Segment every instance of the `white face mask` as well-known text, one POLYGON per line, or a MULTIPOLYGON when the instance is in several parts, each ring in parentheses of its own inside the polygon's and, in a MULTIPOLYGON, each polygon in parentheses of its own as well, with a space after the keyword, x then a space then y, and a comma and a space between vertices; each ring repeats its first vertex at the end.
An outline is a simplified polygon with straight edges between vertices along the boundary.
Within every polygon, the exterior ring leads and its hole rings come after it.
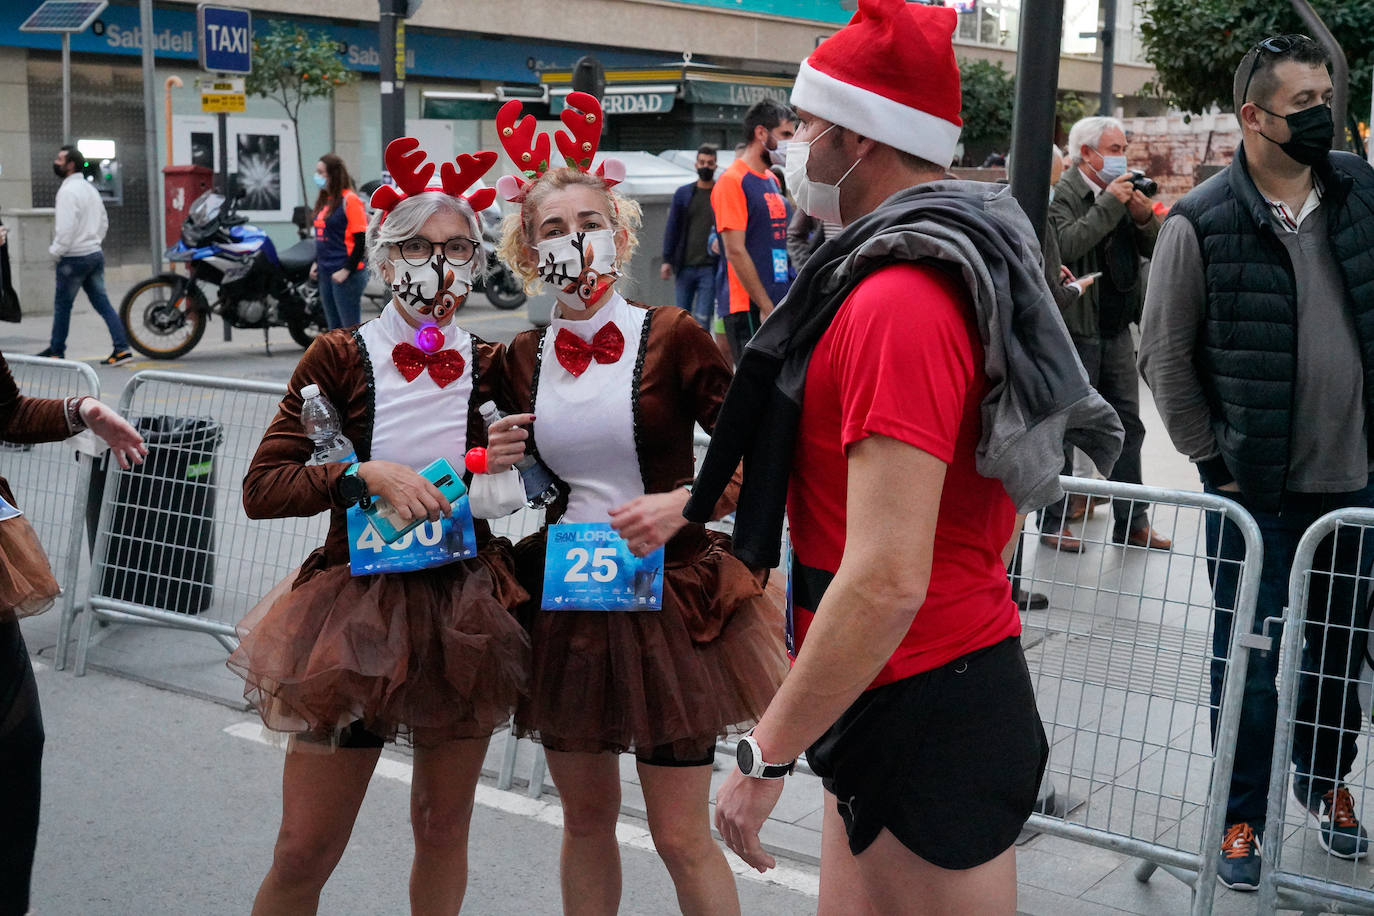
POLYGON ((768 151, 771 163, 785 168, 786 166, 790 144, 794 141, 778 141, 775 148, 768 151))
POLYGON ((436 253, 425 266, 416 267, 399 258, 391 259, 392 279, 390 285, 394 302, 409 315, 421 322, 431 321, 441 325, 462 306, 471 288, 473 262, 456 267, 436 253))
POLYGON ((599 299, 620 276, 616 266, 615 230, 603 229, 555 237, 538 243, 535 247, 538 254, 538 273, 560 304, 569 309, 583 312, 599 299))
POLYGON ((1105 183, 1109 183, 1127 172, 1127 157, 1123 155, 1119 156, 1110 156, 1102 155, 1103 167, 1097 171, 1100 179, 1105 183))
POLYGON ((806 172, 810 149, 813 143, 834 128, 833 123, 811 141, 792 140, 789 149, 789 161, 784 170, 786 182, 798 207, 814 218, 829 222, 841 223, 840 200, 840 184, 863 159, 857 159, 834 185, 827 184, 809 179, 806 172))

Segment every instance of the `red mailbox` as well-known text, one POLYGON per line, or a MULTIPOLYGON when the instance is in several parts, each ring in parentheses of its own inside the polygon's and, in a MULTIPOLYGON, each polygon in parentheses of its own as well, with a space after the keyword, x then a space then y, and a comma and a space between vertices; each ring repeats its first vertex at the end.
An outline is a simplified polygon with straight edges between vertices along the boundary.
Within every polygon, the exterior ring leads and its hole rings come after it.
POLYGON ((164 214, 165 242, 167 247, 173 247, 180 237, 180 229, 192 203, 203 193, 213 187, 213 171, 203 166, 189 165, 164 166, 164 214))

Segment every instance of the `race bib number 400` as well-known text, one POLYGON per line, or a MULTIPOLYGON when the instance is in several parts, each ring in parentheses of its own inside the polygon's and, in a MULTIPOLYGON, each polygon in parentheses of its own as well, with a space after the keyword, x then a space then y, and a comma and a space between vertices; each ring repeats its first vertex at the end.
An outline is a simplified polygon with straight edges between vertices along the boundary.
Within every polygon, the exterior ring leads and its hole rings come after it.
POLYGON ((656 611, 661 609, 664 563, 663 547, 645 557, 634 557, 625 541, 606 523, 553 524, 548 530, 542 605, 543 610, 628 611, 656 611))
POLYGON ((425 521, 388 545, 366 514, 357 505, 346 510, 350 555, 350 570, 353 576, 412 571, 440 566, 477 555, 475 533, 467 494, 452 504, 452 513, 436 522, 425 521))

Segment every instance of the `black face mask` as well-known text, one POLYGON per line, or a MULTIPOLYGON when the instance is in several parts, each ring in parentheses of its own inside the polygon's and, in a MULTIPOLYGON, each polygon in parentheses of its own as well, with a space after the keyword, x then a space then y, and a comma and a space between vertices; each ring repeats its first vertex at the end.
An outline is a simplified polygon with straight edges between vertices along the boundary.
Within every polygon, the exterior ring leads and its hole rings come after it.
POLYGON ((715 169, 712 167, 700 167, 696 169, 700 181, 710 181, 714 179, 715 169))
POLYGON ((65 167, 61 166, 56 163, 52 163, 52 168, 55 175, 59 178, 65 178, 68 174, 65 167))
POLYGON ((1275 117, 1283 117, 1290 129, 1290 140, 1279 144, 1263 133, 1259 134, 1274 143, 1286 154, 1296 162, 1311 167, 1323 162, 1331 150, 1334 131, 1332 111, 1328 104, 1322 103, 1286 116, 1280 116, 1258 105, 1261 110, 1275 117))

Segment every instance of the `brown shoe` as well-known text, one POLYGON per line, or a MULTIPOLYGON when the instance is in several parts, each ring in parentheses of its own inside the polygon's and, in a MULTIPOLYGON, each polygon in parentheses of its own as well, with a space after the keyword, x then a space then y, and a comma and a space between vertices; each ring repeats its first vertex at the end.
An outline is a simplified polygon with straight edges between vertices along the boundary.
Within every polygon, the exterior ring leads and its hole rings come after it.
POLYGON ((1167 551, 1172 549, 1172 541, 1157 533, 1152 527, 1147 524, 1131 530, 1123 540, 1117 533, 1113 533, 1113 541, 1119 545, 1167 551))
POLYGON ((1040 536, 1040 540, 1043 545, 1063 552, 1080 553, 1084 551, 1084 545, 1081 539, 1074 535, 1070 527, 1066 523, 1057 531, 1044 532, 1040 536))
POLYGON ((1106 502, 1103 498, 1091 497, 1081 494, 1074 494, 1069 496, 1065 521, 1078 521, 1092 515, 1096 508, 1106 502))

